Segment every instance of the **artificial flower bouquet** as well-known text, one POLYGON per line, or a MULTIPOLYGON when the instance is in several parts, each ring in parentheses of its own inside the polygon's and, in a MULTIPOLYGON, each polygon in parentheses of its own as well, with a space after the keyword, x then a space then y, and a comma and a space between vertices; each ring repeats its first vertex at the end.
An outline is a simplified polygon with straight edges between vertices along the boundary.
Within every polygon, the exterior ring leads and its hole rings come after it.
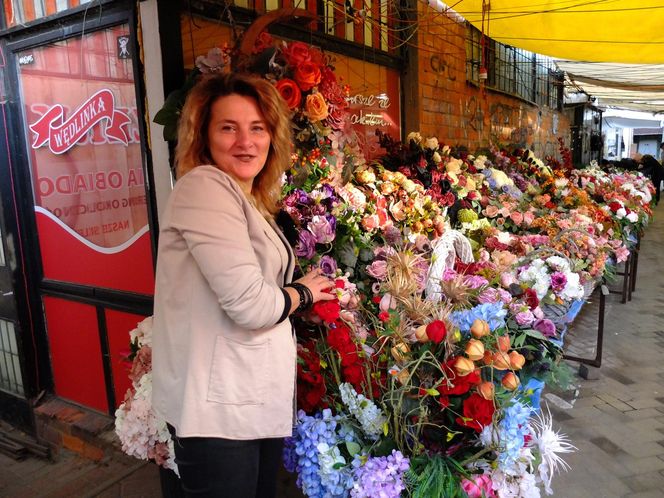
POLYGON ((127 359, 131 364, 129 375, 133 387, 128 390, 122 403, 115 412, 115 428, 124 452, 139 459, 152 461, 176 472, 177 468, 174 461, 174 454, 173 443, 165 421, 161 420, 152 409, 152 376, 151 367, 152 352, 151 343, 152 333, 152 317, 148 317, 139 323, 136 328, 129 332, 130 338, 130 352, 127 359))

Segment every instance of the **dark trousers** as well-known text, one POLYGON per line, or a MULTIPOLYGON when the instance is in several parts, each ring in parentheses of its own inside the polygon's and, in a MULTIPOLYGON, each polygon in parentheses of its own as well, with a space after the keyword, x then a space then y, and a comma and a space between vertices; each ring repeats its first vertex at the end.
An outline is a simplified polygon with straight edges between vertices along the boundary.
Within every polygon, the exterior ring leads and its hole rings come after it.
POLYGON ((201 437, 178 438, 173 428, 168 426, 174 441, 175 457, 185 497, 195 498, 275 498, 277 474, 282 461, 283 438, 248 440, 235 440, 201 437))

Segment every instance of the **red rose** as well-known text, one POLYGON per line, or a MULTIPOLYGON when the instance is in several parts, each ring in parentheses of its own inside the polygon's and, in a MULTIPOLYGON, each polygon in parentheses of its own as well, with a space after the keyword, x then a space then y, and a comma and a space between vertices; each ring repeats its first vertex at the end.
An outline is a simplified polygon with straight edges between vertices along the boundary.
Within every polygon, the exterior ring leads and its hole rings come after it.
POLYGON ((305 43, 296 41, 290 43, 282 49, 282 53, 288 64, 295 67, 305 62, 311 62, 311 55, 309 47, 305 43))
POLYGON ((438 344, 444 340, 447 334, 445 323, 439 320, 435 320, 427 325, 426 330, 427 337, 434 343, 438 344))
POLYGON ((323 301, 319 301, 312 306, 312 311, 326 323, 332 323, 339 319, 340 307, 338 300, 334 299, 335 300, 323 301))
POLYGON ((341 363, 342 367, 348 367, 352 365, 361 363, 362 361, 357 352, 357 349, 352 351, 348 351, 341 354, 341 363))
POLYGON ((447 381, 443 381, 437 388, 443 395, 457 395, 464 394, 469 391, 472 387, 481 383, 481 378, 478 368, 466 376, 460 376, 453 367, 453 364, 456 358, 452 358, 442 365, 443 370, 447 378, 447 381))
POLYGON ((612 212, 616 212, 623 207, 621 205, 619 202, 614 201, 610 203, 608 205, 612 212))
POLYGON ((383 321, 381 322, 385 322, 389 321, 390 317, 389 312, 385 311, 381 311, 378 315, 379 320, 383 321))
POLYGON ((474 429, 478 432, 482 432, 482 428, 491 424, 495 407, 493 401, 484 399, 478 393, 473 393, 463 402, 463 417, 457 417, 456 420, 460 425, 474 429))
POLYGON ((344 380, 352 384, 355 388, 360 388, 365 376, 364 368, 360 363, 356 363, 343 368, 343 374, 344 380))
POLYGON ((264 31, 263 30, 254 42, 254 46, 252 52, 254 54, 258 54, 262 52, 273 45, 274 41, 270 34, 264 31))
POLYGON ((300 105, 301 101, 301 92, 296 82, 287 78, 285 78, 278 81, 275 86, 279 92, 286 102, 289 109, 295 109, 300 105))
POLYGON ((335 351, 342 352, 355 350, 355 346, 351 338, 349 329, 344 326, 339 326, 329 330, 327 336, 327 342, 335 351))
POLYGON ((539 304, 539 300, 537 294, 535 290, 531 288, 527 288, 524 293, 524 299, 530 310, 534 310, 539 304))
POLYGON ((308 91, 319 83, 321 79, 320 67, 314 63, 308 62, 304 62, 296 66, 294 74, 294 79, 303 91, 308 91))

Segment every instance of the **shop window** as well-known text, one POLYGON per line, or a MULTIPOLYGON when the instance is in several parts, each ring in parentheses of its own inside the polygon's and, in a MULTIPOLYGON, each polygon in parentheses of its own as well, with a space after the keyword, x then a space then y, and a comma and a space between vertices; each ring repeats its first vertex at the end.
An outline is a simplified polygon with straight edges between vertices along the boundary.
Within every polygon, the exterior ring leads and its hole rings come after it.
POLYGON ((260 13, 286 8, 297 7, 315 13, 321 21, 323 33, 381 51, 393 53, 397 50, 390 48, 390 28, 394 27, 396 16, 391 10, 390 3, 384 0, 251 0, 236 0, 233 5, 260 13))
POLYGON ((22 376, 20 366, 15 327, 13 322, 0 319, 0 389, 15 395, 24 396, 24 389, 22 376))
POLYGON ((562 84, 561 75, 556 69, 553 60, 548 57, 540 55, 497 42, 488 38, 484 39, 484 57, 482 53, 483 44, 481 31, 468 24, 466 42, 466 77, 468 81, 476 84, 480 83, 480 69, 483 65, 487 72, 486 86, 543 106, 547 106, 554 109, 562 109, 562 94, 559 90, 562 84))
POLYGON ((55 14, 78 6, 87 3, 91 2, 91 0, 7 0, 3 1, 6 23, 8 27, 22 24, 55 14))
POLYGON ((46 279, 151 295, 153 284, 153 271, 143 159, 140 136, 129 29, 127 25, 121 25, 22 51, 17 54, 26 135, 29 139, 29 149, 33 191, 43 271, 46 279))

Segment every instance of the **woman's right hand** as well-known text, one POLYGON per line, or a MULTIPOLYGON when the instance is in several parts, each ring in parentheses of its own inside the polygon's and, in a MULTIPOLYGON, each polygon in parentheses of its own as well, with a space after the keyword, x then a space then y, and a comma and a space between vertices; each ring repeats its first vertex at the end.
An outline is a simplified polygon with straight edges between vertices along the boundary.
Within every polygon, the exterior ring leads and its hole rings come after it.
POLYGON ((307 286, 306 287, 311 291, 313 299, 313 303, 320 301, 331 300, 337 298, 333 291, 335 288, 335 280, 323 274, 321 268, 315 268, 299 279, 294 282, 307 286))

